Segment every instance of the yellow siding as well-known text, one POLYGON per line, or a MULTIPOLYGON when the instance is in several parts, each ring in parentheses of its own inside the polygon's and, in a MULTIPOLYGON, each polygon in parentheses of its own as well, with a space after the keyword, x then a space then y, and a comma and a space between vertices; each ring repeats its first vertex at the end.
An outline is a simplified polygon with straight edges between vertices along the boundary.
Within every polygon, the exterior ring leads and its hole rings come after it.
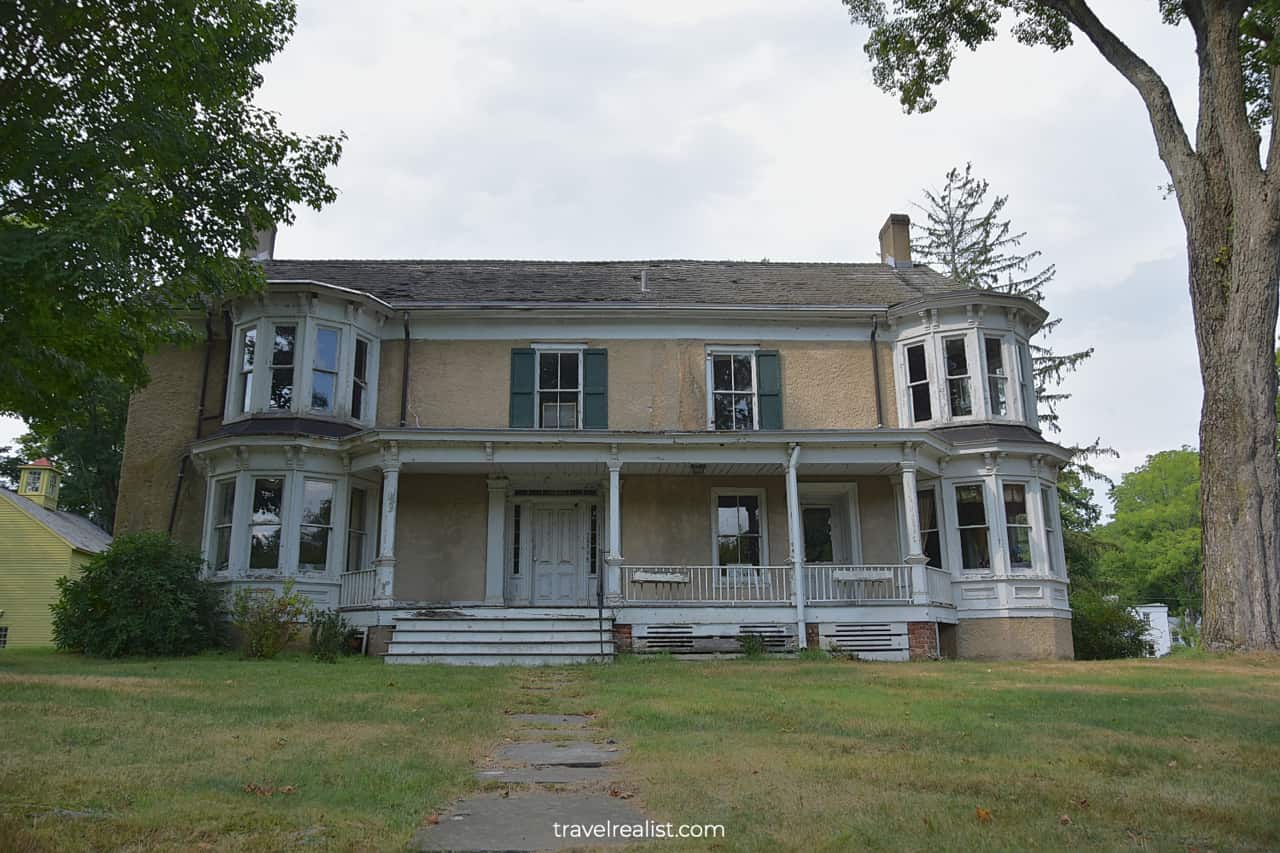
POLYGON ((79 569, 87 557, 77 553, 64 541, 7 501, 0 500, 0 610, 4 611, 0 624, 8 627, 8 647, 48 645, 52 643, 50 604, 57 599, 56 579, 79 569))

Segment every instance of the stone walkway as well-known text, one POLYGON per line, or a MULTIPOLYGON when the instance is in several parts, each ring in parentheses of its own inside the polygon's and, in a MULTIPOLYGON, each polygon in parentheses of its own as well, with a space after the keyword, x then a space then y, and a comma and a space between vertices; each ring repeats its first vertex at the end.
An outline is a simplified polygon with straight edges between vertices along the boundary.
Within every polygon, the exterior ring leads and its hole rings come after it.
POLYGON ((516 727, 515 735, 475 772, 478 779, 487 783, 485 793, 455 803, 444 813, 433 817, 414 835, 410 848, 423 851, 527 851, 585 849, 637 842, 633 839, 608 839, 576 837, 565 825, 642 824, 646 819, 622 787, 613 765, 623 754, 622 748, 592 728, 592 718, 585 714, 547 713, 546 708, 571 699, 577 693, 574 673, 548 669, 519 672, 523 709, 507 716, 516 727))

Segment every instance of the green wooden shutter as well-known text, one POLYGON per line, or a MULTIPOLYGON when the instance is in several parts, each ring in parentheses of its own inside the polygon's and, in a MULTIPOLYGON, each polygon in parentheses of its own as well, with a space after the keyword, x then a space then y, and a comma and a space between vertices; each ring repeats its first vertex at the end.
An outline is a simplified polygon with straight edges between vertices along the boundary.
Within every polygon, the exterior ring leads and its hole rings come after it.
POLYGON ((779 353, 775 351, 758 351, 756 355, 757 377, 757 391, 759 411, 759 428, 763 430, 779 430, 783 428, 782 417, 781 382, 779 353))
POLYGON ((511 353, 510 394, 509 420, 511 428, 530 428, 535 426, 535 370, 536 362, 534 349, 513 349, 511 353))
POLYGON ((607 349, 586 349, 583 354, 583 427, 587 429, 608 429, 608 382, 607 349))

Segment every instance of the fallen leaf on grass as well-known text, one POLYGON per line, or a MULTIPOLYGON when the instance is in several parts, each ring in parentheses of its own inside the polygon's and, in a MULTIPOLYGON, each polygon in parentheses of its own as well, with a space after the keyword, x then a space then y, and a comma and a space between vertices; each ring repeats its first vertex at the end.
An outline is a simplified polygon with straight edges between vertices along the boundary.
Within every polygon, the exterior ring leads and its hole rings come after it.
POLYGON ((1066 826, 1071 824, 1072 822, 1071 818, 1068 815, 1064 814, 1060 816, 1059 821, 1060 825, 1066 826))
POLYGON ((1088 808, 1089 802, 1087 798, 1083 798, 1076 801, 1075 802, 1076 805, 1081 808, 1088 808))
POLYGON ((1172 760, 1168 762, 1167 766, 1170 768, 1175 768, 1179 765, 1178 764, 1176 760, 1172 760))
POLYGON ((992 819, 992 814, 990 810, 980 807, 976 807, 975 810, 976 816, 979 822, 983 824, 989 823, 992 819))
POLYGON ((437 825, 440 819, 438 815, 432 814, 427 816, 426 820, 427 824, 432 825, 437 825))

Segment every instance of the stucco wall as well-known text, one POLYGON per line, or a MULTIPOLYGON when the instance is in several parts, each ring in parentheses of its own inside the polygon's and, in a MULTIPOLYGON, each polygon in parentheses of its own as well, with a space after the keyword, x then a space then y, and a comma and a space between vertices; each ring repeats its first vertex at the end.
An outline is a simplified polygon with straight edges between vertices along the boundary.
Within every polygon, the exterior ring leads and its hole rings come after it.
MULTIPOLYGON (((167 347, 146 359, 151 381, 130 399, 114 535, 143 530, 166 530, 178 480, 179 464, 189 443, 195 439, 205 345, 201 343, 185 348, 167 347)), ((203 508, 203 477, 189 465, 175 523, 175 536, 194 545, 198 544, 203 508)), ((227 353, 224 341, 216 341, 210 357, 205 429, 208 434, 221 422, 227 353)))
POLYGON ((899 564, 903 558, 899 534, 899 523, 893 484, 885 477, 857 478, 860 527, 863 562, 870 564, 899 564))
POLYGON ((1070 619, 1053 617, 1014 617, 1004 618, 965 619, 959 622, 956 629, 958 656, 963 659, 1074 659, 1073 644, 1070 619))
POLYGON ((426 475, 402 473, 400 477, 396 532, 396 567, 393 594, 396 599, 416 601, 478 601, 484 599, 484 580, 488 492, 485 476, 426 475))
MULTIPOLYGON (((467 341, 415 340, 410 343, 410 357, 407 425, 436 428, 504 428, 509 424, 510 350, 529 346, 529 340, 467 341)), ((706 342, 701 340, 613 340, 586 342, 609 352, 609 427, 620 430, 702 430, 706 428, 706 342)), ((761 345, 779 350, 782 367, 785 429, 872 428, 877 424, 870 347, 868 342, 785 342, 775 345, 765 342, 761 345)), ((378 423, 382 426, 397 426, 399 415, 403 343, 393 338, 382 341, 378 423)), ((885 423, 891 427, 896 421, 889 346, 880 345, 885 423)))

